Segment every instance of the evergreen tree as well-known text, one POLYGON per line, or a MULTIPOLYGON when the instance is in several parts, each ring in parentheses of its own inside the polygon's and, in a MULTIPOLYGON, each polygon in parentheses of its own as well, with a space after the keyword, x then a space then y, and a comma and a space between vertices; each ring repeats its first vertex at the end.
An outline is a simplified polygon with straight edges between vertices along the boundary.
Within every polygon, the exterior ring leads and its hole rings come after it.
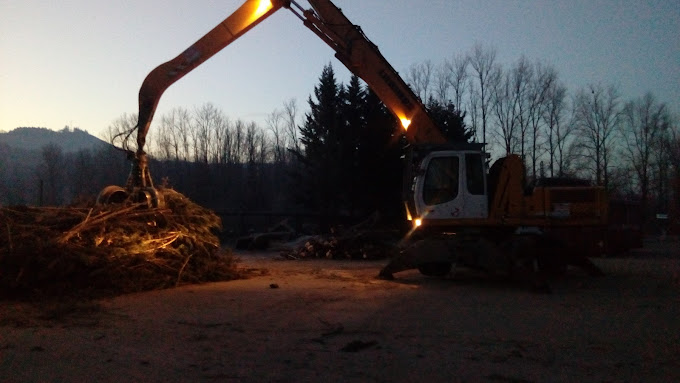
MULTIPOLYGON (((300 140, 302 144, 302 150, 293 152, 300 162, 300 167, 294 176, 298 182, 297 199, 303 206, 313 211, 320 212, 322 216, 327 217, 338 213, 343 199, 338 187, 342 181, 339 163, 340 153, 339 142, 341 134, 340 130, 344 125, 341 118, 341 88, 338 84, 332 66, 329 64, 324 67, 318 84, 314 89, 314 99, 310 96, 308 100, 310 112, 306 114, 304 125, 300 127, 300 140)), ((328 222, 323 222, 323 226, 327 226, 328 222)))
MULTIPOLYGON (((321 227, 327 229, 335 222, 332 218, 349 217, 357 221, 376 211, 380 211, 383 216, 400 219, 403 212, 401 201, 404 138, 396 118, 386 108, 376 95, 365 87, 356 76, 352 76, 347 86, 338 83, 331 64, 324 67, 318 83, 308 101, 310 110, 300 131, 301 150, 294 152, 300 165, 294 175, 296 200, 309 211, 318 212, 322 216, 321 227)), ((463 123, 464 115, 450 102, 443 104, 431 99, 427 106, 431 115, 451 142, 468 142, 474 134, 463 123)))
POLYGON ((363 191, 361 172, 363 168, 359 154, 359 148, 362 142, 362 134, 366 129, 365 111, 364 111, 366 92, 358 77, 353 74, 347 87, 343 87, 342 98, 342 115, 344 126, 341 132, 341 136, 340 143, 342 154, 339 159, 342 163, 342 176, 345 181, 342 186, 348 199, 348 209, 351 214, 361 214, 363 191))
POLYGON ((394 116, 388 110, 374 92, 367 90, 364 106, 365 129, 362 130, 359 147, 359 161, 361 165, 362 205, 365 214, 369 214, 375 211, 379 211, 383 217, 403 221, 403 215, 404 211, 401 200, 401 196, 403 177, 403 162, 401 158, 404 152, 405 143, 400 124, 394 116))
MULTIPOLYGON (((319 212, 323 218, 333 218, 348 217, 355 221, 361 219, 377 210, 400 210, 401 163, 399 159, 401 152, 395 134, 397 125, 396 120, 385 108, 375 94, 367 90, 356 76, 352 76, 348 85, 338 84, 331 66, 327 65, 323 70, 318 84, 314 89, 314 98, 309 98, 310 111, 306 116, 305 124, 300 127, 300 139, 303 149, 294 152, 300 165, 294 175, 296 200, 310 211, 319 212)), ((324 220, 320 225, 326 229, 335 222, 324 220)))
POLYGON ((465 113, 456 108, 454 104, 450 101, 442 103, 430 97, 427 104, 427 108, 430 115, 433 119, 449 142, 455 143, 468 142, 473 138, 474 132, 466 126, 464 121, 465 113))

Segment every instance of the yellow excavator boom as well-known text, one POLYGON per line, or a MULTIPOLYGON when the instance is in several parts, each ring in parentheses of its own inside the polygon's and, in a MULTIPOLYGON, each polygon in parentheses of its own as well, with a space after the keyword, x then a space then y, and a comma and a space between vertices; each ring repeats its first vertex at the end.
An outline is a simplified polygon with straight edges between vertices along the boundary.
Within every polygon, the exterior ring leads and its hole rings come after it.
POLYGON ((417 143, 443 143, 447 141, 428 114, 424 105, 371 41, 364 34, 359 26, 352 24, 342 11, 329 0, 308 0, 313 9, 304 9, 293 0, 246 0, 244 4, 214 28, 175 58, 158 66, 148 74, 141 87, 139 94, 139 108, 137 144, 139 154, 143 153, 146 137, 157 106, 163 93, 168 87, 231 43, 282 7, 288 8, 302 20, 304 24, 332 48, 336 52, 335 56, 353 73, 364 80, 383 102, 390 111, 400 120, 409 141, 417 143))
POLYGON ((160 65, 150 72, 145 79, 139 92, 139 110, 137 132, 138 153, 143 153, 146 137, 157 106, 163 93, 168 87, 231 43, 286 4, 283 0, 247 0, 236 11, 179 55, 173 59, 160 65))

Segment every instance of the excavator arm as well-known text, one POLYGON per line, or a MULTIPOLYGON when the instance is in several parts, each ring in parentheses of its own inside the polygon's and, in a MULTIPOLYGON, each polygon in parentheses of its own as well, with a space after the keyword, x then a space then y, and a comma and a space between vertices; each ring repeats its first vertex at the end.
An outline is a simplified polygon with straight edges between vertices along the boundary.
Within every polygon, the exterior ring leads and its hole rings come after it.
POLYGON ((218 25, 175 58, 158 66, 147 75, 140 89, 139 96, 139 109, 137 129, 138 152, 143 152, 147 134, 157 106, 164 91, 172 84, 197 67, 279 9, 288 3, 282 0, 247 0, 243 5, 218 25))
POLYGON ((353 73, 364 80, 402 124, 410 141, 421 143, 446 143, 445 139, 428 114, 423 104, 380 52, 377 46, 367 38, 359 26, 352 24, 342 11, 329 0, 308 0, 313 9, 304 9, 294 1, 284 0, 247 0, 242 6, 204 36, 175 58, 157 67, 146 77, 139 92, 138 143, 138 150, 143 150, 147 134, 157 106, 161 96, 168 87, 285 5, 301 19, 305 25, 331 47, 335 50, 337 59, 341 62, 353 73))
POLYGON ((410 142, 438 144, 447 142, 428 114, 423 104, 370 40, 365 36, 360 27, 351 23, 338 7, 329 0, 308 0, 313 9, 304 9, 293 0, 247 0, 236 11, 175 58, 158 66, 147 75, 139 92, 139 107, 137 129, 137 150, 134 154, 132 169, 125 189, 117 187, 108 187, 99 195, 99 200, 105 202, 122 199, 131 195, 136 199, 146 199, 149 205, 156 206, 162 204, 162 198, 153 187, 144 150, 148 131, 161 96, 168 87, 281 8, 287 7, 311 30, 336 52, 335 56, 353 73, 364 80, 390 110, 400 121, 410 142))
POLYGON ((446 143, 446 139, 428 114, 425 107, 397 72, 382 55, 377 46, 368 39, 359 26, 352 24, 342 11, 329 0, 308 0, 313 9, 304 10, 295 1, 291 1, 291 10, 302 20, 304 24, 332 48, 336 52, 335 57, 369 86, 383 102, 390 111, 400 120, 410 142, 419 143, 441 144, 446 143))

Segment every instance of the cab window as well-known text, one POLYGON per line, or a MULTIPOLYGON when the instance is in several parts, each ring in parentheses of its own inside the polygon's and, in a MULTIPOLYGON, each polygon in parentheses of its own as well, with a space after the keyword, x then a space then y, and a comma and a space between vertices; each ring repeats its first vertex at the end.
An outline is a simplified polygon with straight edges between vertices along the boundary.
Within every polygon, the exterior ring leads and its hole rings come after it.
POLYGON ((455 156, 450 157, 436 157, 431 159, 426 172, 423 193, 423 199, 426 205, 435 205, 450 201, 457 197, 459 190, 459 158, 455 156))
POLYGON ((485 175, 483 158, 481 154, 477 153, 469 153, 465 156, 467 189, 470 194, 475 195, 484 195, 484 179, 485 175))

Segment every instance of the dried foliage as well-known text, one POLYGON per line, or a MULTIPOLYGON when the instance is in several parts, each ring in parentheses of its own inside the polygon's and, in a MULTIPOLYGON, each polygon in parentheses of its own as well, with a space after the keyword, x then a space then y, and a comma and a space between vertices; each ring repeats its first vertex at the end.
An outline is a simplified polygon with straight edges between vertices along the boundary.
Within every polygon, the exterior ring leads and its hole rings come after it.
POLYGON ((382 259, 390 257, 397 252, 398 231, 379 226, 380 218, 379 213, 375 213, 367 219, 355 225, 348 228, 337 227, 331 230, 331 235, 303 237, 299 239, 288 248, 281 251, 281 256, 292 259, 309 258, 350 259, 382 259))
POLYGON ((395 244, 382 238, 377 238, 369 233, 363 233, 353 236, 335 236, 337 235, 305 237, 303 244, 287 249, 281 251, 281 256, 291 259, 314 258, 341 259, 350 259, 354 260, 367 259, 384 259, 389 257, 395 253, 395 244))
POLYGON ((220 249, 217 233, 221 228, 221 221, 213 212, 197 205, 179 193, 169 189, 163 189, 165 208, 150 209, 137 204, 126 204, 88 207, 44 208, 20 206, 0 208, 0 295, 11 296, 61 295, 102 296, 172 287, 183 284, 233 279, 238 277, 231 253, 220 249))

